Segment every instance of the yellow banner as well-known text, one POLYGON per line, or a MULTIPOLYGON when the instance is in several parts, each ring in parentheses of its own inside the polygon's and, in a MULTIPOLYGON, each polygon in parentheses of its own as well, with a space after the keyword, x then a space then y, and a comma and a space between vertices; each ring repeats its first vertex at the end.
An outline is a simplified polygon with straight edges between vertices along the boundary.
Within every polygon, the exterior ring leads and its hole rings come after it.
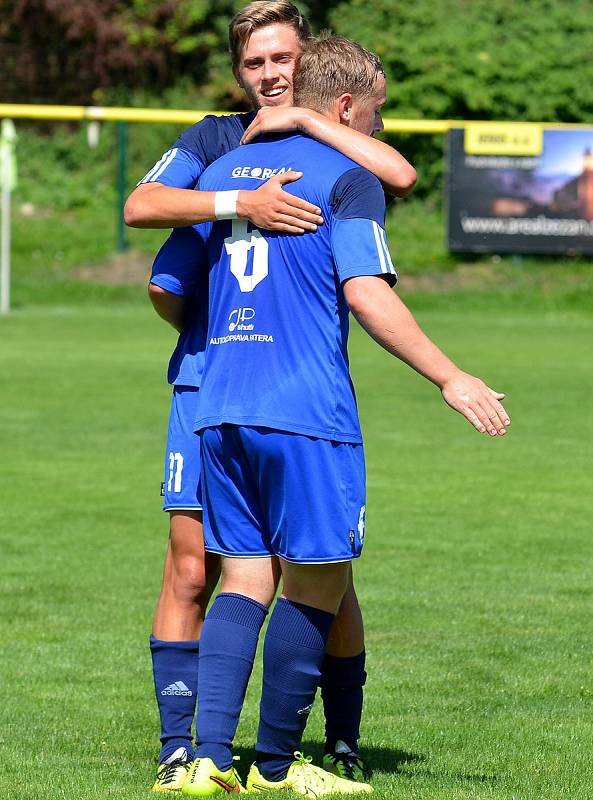
POLYGON ((543 129, 540 125, 525 123, 481 123, 468 122, 465 127, 464 146, 465 153, 479 155, 541 155, 543 148, 543 129))

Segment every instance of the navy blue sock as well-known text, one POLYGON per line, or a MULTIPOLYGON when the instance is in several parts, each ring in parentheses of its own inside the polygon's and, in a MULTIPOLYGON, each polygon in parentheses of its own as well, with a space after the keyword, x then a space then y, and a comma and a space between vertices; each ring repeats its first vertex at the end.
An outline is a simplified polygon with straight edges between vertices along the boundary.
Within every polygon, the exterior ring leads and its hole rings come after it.
POLYGON ((155 690, 161 721, 161 738, 162 747, 159 759, 159 764, 180 747, 185 747, 190 758, 194 757, 191 729, 195 713, 196 705, 198 673, 199 640, 175 642, 158 640, 151 634, 150 642, 155 690))
POLYGON ((326 654, 322 665, 320 685, 326 723, 325 728, 325 753, 334 753, 337 740, 344 741, 353 752, 358 753, 358 743, 363 702, 363 687, 366 680, 365 663, 365 650, 356 656, 342 658, 326 654))
POLYGON ((251 674, 260 630, 267 613, 266 607, 254 600, 242 595, 230 593, 219 593, 206 616, 200 642, 200 663, 198 687, 199 702, 196 726, 197 758, 210 757, 220 770, 228 770, 232 764, 232 745, 244 699, 248 681, 251 674))
POLYGON ((329 632, 335 616, 328 612, 280 598, 273 611, 265 638, 263 658, 263 681, 258 738, 256 746, 256 760, 261 773, 267 780, 276 781, 284 779, 290 765, 294 759, 294 751, 299 749, 303 732, 313 703, 320 676, 320 669, 329 632))

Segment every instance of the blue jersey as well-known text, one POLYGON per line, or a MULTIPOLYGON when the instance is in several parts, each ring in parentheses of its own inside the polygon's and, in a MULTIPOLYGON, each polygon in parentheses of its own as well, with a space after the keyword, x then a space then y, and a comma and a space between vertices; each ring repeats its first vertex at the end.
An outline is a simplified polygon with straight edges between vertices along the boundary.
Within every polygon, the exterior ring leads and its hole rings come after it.
MULTIPOLYGON (((171 384, 199 387, 203 367, 207 320, 207 274, 202 242, 192 228, 175 229, 161 248, 154 262, 150 282, 177 295, 191 298, 191 313, 181 333, 169 363, 168 380, 171 384)), ((254 112, 217 117, 210 115, 186 130, 139 183, 158 182, 174 188, 195 188, 204 169, 223 155, 239 146, 242 135, 255 116, 254 112)))
POLYGON ((174 229, 159 251, 154 261, 150 281, 173 294, 185 297, 188 314, 169 363, 168 372, 168 383, 180 386, 199 387, 201 383, 206 342, 208 318, 208 275, 206 251, 203 238, 199 236, 193 227, 174 229))
POLYGON ((197 226, 209 234, 210 288, 209 328, 203 382, 198 402, 197 429, 224 424, 266 427, 334 441, 358 443, 362 441, 353 386, 349 375, 347 350, 348 310, 342 290, 343 281, 356 276, 384 276, 392 285, 397 279, 386 244, 384 227, 385 199, 379 179, 337 151, 304 135, 280 135, 236 149, 205 170, 198 187, 203 190, 254 189, 272 175, 292 169, 305 173, 301 179, 285 188, 321 208, 325 222, 316 232, 299 236, 259 230, 243 220, 223 221, 197 226))
POLYGON ((171 149, 167 150, 156 164, 141 180, 138 185, 145 183, 156 182, 176 188, 195 188, 204 169, 220 157, 238 146, 243 134, 256 115, 254 111, 249 113, 218 116, 209 115, 182 133, 171 149))

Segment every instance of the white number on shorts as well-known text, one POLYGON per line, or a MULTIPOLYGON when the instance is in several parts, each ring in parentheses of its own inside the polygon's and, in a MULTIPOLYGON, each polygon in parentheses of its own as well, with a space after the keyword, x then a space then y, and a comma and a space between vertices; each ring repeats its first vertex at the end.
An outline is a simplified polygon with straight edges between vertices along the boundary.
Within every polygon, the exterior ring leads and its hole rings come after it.
POLYGON ((230 258, 230 270, 238 281, 241 292, 251 292, 268 274, 268 243, 258 230, 254 230, 248 233, 248 221, 237 219, 232 221, 232 235, 224 240, 226 251, 230 258), (249 269, 250 262, 249 255, 253 248, 251 271, 249 269))
POLYGON ((169 452, 169 474, 167 490, 171 492, 179 493, 181 491, 182 479, 182 475, 184 460, 182 454, 179 452, 169 452))

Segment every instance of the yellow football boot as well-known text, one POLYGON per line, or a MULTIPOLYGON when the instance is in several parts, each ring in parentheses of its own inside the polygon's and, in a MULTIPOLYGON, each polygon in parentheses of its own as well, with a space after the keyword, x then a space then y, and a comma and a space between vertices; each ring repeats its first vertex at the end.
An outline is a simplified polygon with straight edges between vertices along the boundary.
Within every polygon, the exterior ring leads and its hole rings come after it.
POLYGON ((322 795, 339 794, 372 793, 373 789, 369 784, 345 779, 313 765, 311 757, 305 757, 301 752, 295 752, 295 760, 290 766, 286 778, 281 781, 268 781, 261 775, 255 763, 251 767, 247 781, 247 791, 255 793, 269 791, 288 790, 306 797, 317 798, 322 795))

